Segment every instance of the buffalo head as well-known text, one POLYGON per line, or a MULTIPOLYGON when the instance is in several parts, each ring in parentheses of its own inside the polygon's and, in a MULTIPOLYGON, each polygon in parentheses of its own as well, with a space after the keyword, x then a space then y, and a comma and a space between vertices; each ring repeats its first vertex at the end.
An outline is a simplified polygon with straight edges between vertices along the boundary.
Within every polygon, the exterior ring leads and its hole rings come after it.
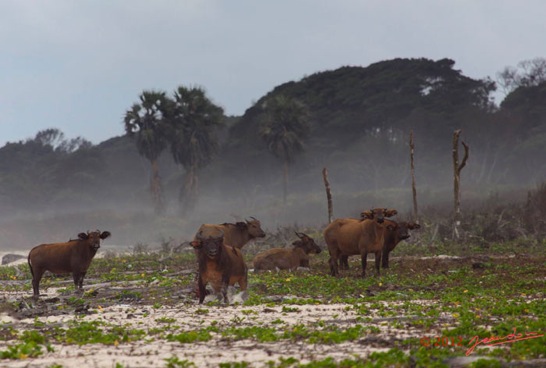
POLYGON ((361 214, 361 219, 363 220, 368 219, 372 220, 374 219, 379 223, 383 223, 385 217, 391 217, 397 214, 397 210, 393 209, 381 208, 375 208, 367 211, 363 211, 361 214))
POLYGON ((222 247, 224 238, 224 234, 222 230, 218 230, 213 234, 203 234, 203 231, 199 231, 195 236, 195 240, 190 243, 195 249, 202 249, 209 258, 214 259, 218 257, 222 251, 222 247))
POLYGON ((97 251, 100 247, 100 241, 110 236, 111 232, 105 231, 101 233, 98 229, 96 231, 84 233, 83 232, 78 234, 78 238, 81 240, 86 241, 91 249, 97 251))
POLYGON ((403 221, 399 222, 398 223, 396 229, 397 234, 400 240, 404 240, 409 238, 410 234, 409 230, 418 229, 420 228, 420 225, 416 223, 410 223, 403 221))
POLYGON ((318 254, 322 251, 320 247, 315 243, 314 239, 303 233, 297 232, 294 233, 297 235, 300 240, 294 241, 292 244, 295 246, 301 247, 307 255, 308 254, 313 253, 318 254))
POLYGON ((264 231, 261 227, 261 225, 260 221, 253 217, 249 217, 252 219, 250 220, 245 220, 248 231, 249 234, 254 238, 262 238, 266 236, 265 232, 264 231))

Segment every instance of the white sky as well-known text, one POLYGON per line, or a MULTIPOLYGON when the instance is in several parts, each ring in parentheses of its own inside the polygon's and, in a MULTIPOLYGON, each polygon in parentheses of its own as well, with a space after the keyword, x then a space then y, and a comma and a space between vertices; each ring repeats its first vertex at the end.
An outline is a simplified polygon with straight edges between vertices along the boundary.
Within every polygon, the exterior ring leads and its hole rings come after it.
POLYGON ((496 77, 496 73, 508 66, 516 66, 518 62, 544 56, 546 41, 546 1, 540 0, 281 0, 270 1, 260 0, 54 0, 46 1, 0 0, 0 146, 34 137, 39 130, 58 127, 69 138, 82 137, 96 144, 124 133, 122 117, 144 89, 158 89, 171 93, 179 85, 203 87, 213 101, 224 108, 227 114, 240 115, 258 99, 279 84, 298 80, 307 75, 348 65, 363 66, 398 57, 450 58, 456 61, 455 68, 472 78, 496 77))

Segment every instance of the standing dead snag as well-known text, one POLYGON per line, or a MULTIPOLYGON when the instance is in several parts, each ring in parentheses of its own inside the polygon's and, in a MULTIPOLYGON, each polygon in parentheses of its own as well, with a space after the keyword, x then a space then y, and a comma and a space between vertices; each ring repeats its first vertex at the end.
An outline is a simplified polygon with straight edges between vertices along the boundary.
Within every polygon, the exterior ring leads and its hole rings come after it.
POLYGON ((416 221, 418 220, 418 215, 417 196, 415 178, 414 154, 414 138, 413 129, 410 133, 410 140, 409 144, 410 148, 410 167, 412 182, 413 209, 413 220, 416 221))
POLYGON ((331 191, 330 186, 327 175, 328 175, 327 169, 325 166, 322 171, 323 178, 326 190, 327 199, 328 211, 328 223, 331 223, 333 215, 333 207, 331 191))
POLYGON ((460 224, 460 175, 461 171, 466 164, 469 154, 469 147, 463 140, 462 144, 465 150, 462 162, 459 165, 459 159, 458 146, 459 138, 461 131, 461 129, 454 131, 453 140, 453 156, 454 178, 454 213, 453 238, 459 238, 459 233, 458 228, 460 224))

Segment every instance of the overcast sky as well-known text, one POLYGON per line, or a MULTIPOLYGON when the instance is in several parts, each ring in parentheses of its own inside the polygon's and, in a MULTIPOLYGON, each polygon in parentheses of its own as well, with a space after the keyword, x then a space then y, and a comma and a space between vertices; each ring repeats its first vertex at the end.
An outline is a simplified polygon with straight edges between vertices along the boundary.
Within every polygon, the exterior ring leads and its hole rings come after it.
POLYGON ((546 1, 542 0, 445 0, 329 0, 163 0, 159 1, 145 0, 56 0, 42 1, 0 0, 0 146, 34 137, 38 131, 49 128, 59 128, 68 139, 80 136, 96 144, 124 133, 122 121, 125 112, 145 89, 163 90, 170 93, 179 85, 203 87, 211 99, 230 115, 241 115, 258 99, 279 84, 299 80, 307 75, 348 65, 361 66, 398 57, 407 58, 454 59, 456 69, 473 78, 496 77, 496 73, 521 61, 545 56, 546 34, 546 1))

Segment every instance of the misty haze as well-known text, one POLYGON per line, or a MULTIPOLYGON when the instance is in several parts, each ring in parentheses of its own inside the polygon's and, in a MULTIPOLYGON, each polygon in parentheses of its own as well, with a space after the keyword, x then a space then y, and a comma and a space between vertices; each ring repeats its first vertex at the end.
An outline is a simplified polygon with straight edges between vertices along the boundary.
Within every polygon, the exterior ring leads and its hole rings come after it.
MULTIPOLYGON (((297 81, 279 85, 260 99, 241 116, 224 116, 221 109, 209 101, 204 91, 181 87, 174 95, 163 91, 164 107, 172 100, 172 111, 146 116, 140 106, 145 103, 145 90, 125 112, 126 136, 115 137, 94 146, 82 137, 72 139, 55 129, 40 132, 25 141, 8 143, 0 149, 1 250, 27 251, 35 244, 67 240, 80 232, 97 229, 111 231, 112 237, 105 243, 125 247, 141 244, 157 245, 170 239, 176 244, 191 239, 201 223, 237 222, 255 216, 270 234, 286 226, 319 232, 328 224, 328 211, 322 169, 327 168, 332 192, 334 217, 358 217, 361 211, 376 207, 396 208, 399 212, 398 218, 409 219, 413 217, 409 138, 410 131, 415 137, 415 177, 420 221, 427 227, 448 223, 453 214, 453 132, 460 129, 459 156, 464 156, 463 142, 469 146, 468 162, 461 172, 460 195, 462 215, 467 216, 501 205, 523 207, 528 199, 546 180, 546 150, 545 75, 538 73, 530 84, 529 69, 521 70, 518 80, 502 80, 509 91, 497 107, 492 97, 497 86, 491 79, 475 80, 455 69, 453 60, 393 59, 362 67, 346 67, 314 74, 297 81), (190 141, 167 142, 157 153, 155 179, 150 158, 137 145, 144 126, 137 125, 145 119, 161 119, 171 114, 174 128, 187 123, 188 112, 182 111, 185 93, 203 98, 217 119, 213 124, 195 117, 196 131, 202 141, 194 149, 190 141), (287 142, 275 129, 288 129, 291 135, 287 142), (293 121, 279 113, 291 109, 293 121), (154 198, 154 184, 160 190, 154 198), (196 155, 204 155, 198 160, 190 161, 196 155)), ((472 234, 472 228, 462 226, 464 232, 472 234)), ((533 216, 544 214, 539 206, 533 216)))

